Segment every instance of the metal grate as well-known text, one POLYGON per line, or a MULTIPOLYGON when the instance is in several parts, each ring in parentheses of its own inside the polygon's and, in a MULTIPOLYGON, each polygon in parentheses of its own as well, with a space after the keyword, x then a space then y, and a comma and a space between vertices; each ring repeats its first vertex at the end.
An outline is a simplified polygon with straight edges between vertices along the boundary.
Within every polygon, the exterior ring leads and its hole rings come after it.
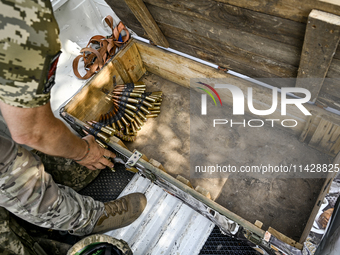
POLYGON ((119 167, 115 167, 117 172, 112 172, 110 169, 106 168, 101 171, 97 178, 93 181, 86 187, 79 192, 82 195, 90 196, 94 199, 103 202, 105 202, 116 199, 130 181, 134 175, 134 173, 128 171, 123 168, 119 167))
POLYGON ((217 255, 221 254, 226 255, 255 255, 259 254, 259 253, 255 251, 255 250, 245 243, 234 238, 225 235, 221 233, 221 232, 217 226, 215 226, 213 230, 202 248, 200 252, 200 255, 217 255))

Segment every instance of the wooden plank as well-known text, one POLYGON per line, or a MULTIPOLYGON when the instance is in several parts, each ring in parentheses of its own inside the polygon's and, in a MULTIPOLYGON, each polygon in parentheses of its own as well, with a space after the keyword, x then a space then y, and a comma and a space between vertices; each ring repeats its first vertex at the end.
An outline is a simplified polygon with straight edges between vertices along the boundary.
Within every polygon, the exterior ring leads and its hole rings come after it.
MULTIPOLYGON (((186 43, 178 41, 168 37, 171 48, 175 49, 181 52, 186 52, 190 55, 207 61, 213 64, 213 62, 219 66, 224 69, 231 70, 237 72, 241 74, 247 74, 247 76, 254 78, 258 78, 263 81, 265 76, 265 82, 275 87, 294 87, 295 83, 295 79, 286 79, 279 77, 272 73, 266 72, 270 68, 263 63, 259 63, 256 68, 253 64, 247 64, 249 60, 244 60, 240 58, 241 61, 235 60, 232 55, 230 55, 225 57, 216 53, 212 53, 208 51, 191 45, 187 45, 186 43)), ((253 58, 257 59, 258 56, 253 58)), ((276 69, 280 69, 277 66, 276 69)), ((297 68, 295 68, 295 69, 297 73, 297 68)))
POLYGON ((310 14, 308 20, 306 31, 297 78, 296 86, 308 89, 311 93, 311 101, 315 102, 323 84, 323 79, 325 78, 334 54, 338 46, 340 38, 340 17, 332 14, 316 10, 313 10, 310 14))
MULTIPOLYGON (((323 85, 321 90, 320 91, 320 97, 323 93, 324 94, 330 95, 334 97, 340 98, 340 76, 336 77, 338 78, 326 78, 324 81, 324 85, 323 85)), ((339 102, 340 102, 340 100, 336 100, 339 102)))
MULTIPOLYGON (((218 2, 211 0, 197 0, 193 1, 179 0, 145 0, 147 8, 151 4, 162 8, 181 13, 185 15, 195 17, 202 20, 210 21, 216 23, 222 24, 228 28, 233 28, 274 40, 299 47, 302 47, 305 26, 303 23, 297 22, 254 11, 224 3, 218 2)), ((160 29, 164 32, 162 28, 160 29)))
POLYGON ((306 122, 305 127, 299 138, 299 139, 300 142, 304 142, 309 132, 312 125, 312 123, 313 117, 311 116, 309 116, 306 122))
POLYGON ((320 93, 316 102, 316 104, 319 104, 323 106, 321 107, 330 107, 335 109, 339 111, 340 111, 340 99, 337 97, 331 94, 320 92, 320 93))
MULTIPOLYGON (((298 66, 300 57, 301 49, 296 47, 275 41, 256 35, 233 28, 229 28, 221 24, 204 20, 194 17, 190 17, 186 15, 161 8, 155 6, 149 5, 149 9, 155 19, 159 23, 166 24, 183 30, 187 32, 220 42, 224 43, 231 47, 265 57, 269 59, 288 64, 294 66, 298 66)), ((203 45, 200 47, 209 47, 209 44, 203 45)))
POLYGON ((309 143, 310 146, 318 147, 325 134, 325 133, 329 132, 330 129, 332 125, 330 122, 322 118, 317 128, 312 137, 312 138, 309 143))
POLYGON ((159 25, 168 39, 171 48, 181 51, 193 56, 200 58, 231 70, 246 74, 251 77, 257 77, 261 78, 266 77, 276 78, 283 77, 295 77, 297 74, 297 67, 274 60, 269 59, 260 55, 254 54, 248 51, 242 50, 228 45, 228 44, 197 35, 168 25, 159 23, 159 25), (202 45, 209 45, 209 47, 202 47, 202 45))
POLYGON ((331 149, 340 137, 340 127, 334 124, 332 124, 329 130, 326 131, 322 139, 319 144, 319 147, 323 149, 322 150, 329 153, 330 155, 330 151, 331 149))
POLYGON ((169 47, 169 45, 166 39, 161 31, 147 8, 142 0, 124 0, 147 33, 154 44, 167 48, 169 47))
POLYGON ((122 62, 118 57, 116 60, 115 58, 112 62, 115 68, 121 77, 123 81, 123 83, 130 83, 131 81, 131 79, 122 62))
POLYGON ((135 44, 130 44, 132 45, 119 55, 120 63, 123 63, 124 67, 132 81, 135 82, 139 81, 140 78, 145 74, 146 70, 143 64, 139 53, 137 48, 135 44))
POLYGON ((288 237, 276 230, 271 227, 269 227, 268 230, 268 232, 278 239, 291 246, 295 247, 300 250, 302 250, 303 246, 301 243, 299 243, 288 237))
POLYGON ((229 4, 259 12, 266 13, 271 15, 288 19, 300 22, 306 22, 308 16, 312 9, 316 9, 327 12, 334 13, 332 14, 340 15, 340 6, 338 0, 310 0, 306 1, 290 0, 279 0, 275 1, 261 0, 253 0, 251 1, 247 0, 216 0, 216 1, 229 4))
MULTIPOLYGON (((332 61, 322 87, 320 91, 318 99, 319 103, 323 104, 330 107, 340 110, 340 61, 339 59, 335 59, 335 54, 334 57, 332 61)), ((338 45, 338 49, 340 48, 338 45)))
MULTIPOLYGON (((328 72, 326 77, 329 78, 340 78, 340 60, 335 58, 335 55, 334 57, 329 68, 328 72)), ((340 48, 338 45, 338 49, 340 48)))
MULTIPOLYGON (((332 120, 327 117, 321 116, 317 128, 311 132, 311 128, 307 131, 305 135, 307 136, 307 134, 311 136, 309 143, 310 146, 318 150, 333 156, 337 155, 340 150, 340 126, 338 123, 334 123, 332 120)), ((311 123, 315 121, 314 119, 311 123)))
POLYGON ((333 155, 338 155, 340 152, 340 135, 339 128, 334 135, 335 138, 337 134, 338 136, 338 137, 336 141, 332 147, 330 149, 330 154, 333 155))
POLYGON ((315 112, 311 112, 312 114, 311 123, 309 127, 308 132, 306 135, 305 141, 308 145, 316 130, 317 129, 322 118, 322 114, 319 114, 315 112))

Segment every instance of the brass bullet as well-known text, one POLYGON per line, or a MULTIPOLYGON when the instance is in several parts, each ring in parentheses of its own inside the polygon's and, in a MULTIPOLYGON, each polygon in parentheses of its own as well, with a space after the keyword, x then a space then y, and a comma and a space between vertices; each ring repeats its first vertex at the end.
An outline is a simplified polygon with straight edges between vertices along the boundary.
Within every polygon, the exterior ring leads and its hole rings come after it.
POLYGON ((154 103, 157 101, 157 100, 151 97, 146 96, 145 99, 154 103))
POLYGON ((107 149, 108 147, 108 146, 100 141, 101 140, 96 139, 96 141, 102 148, 107 149))
POLYGON ((158 106, 154 106, 156 107, 148 108, 149 111, 160 110, 160 107, 158 106))
POLYGON ((131 125, 131 127, 133 134, 137 133, 135 125, 133 123, 135 122, 132 122, 131 125))
POLYGON ((127 102, 137 104, 141 103, 140 102, 139 100, 131 98, 129 98, 128 97, 127 102))
POLYGON ((120 121, 121 120, 117 120, 117 124, 119 127, 119 129, 123 131, 124 129, 124 127, 120 121))
POLYGON ((121 116, 121 121, 123 122, 126 127, 130 126, 130 125, 123 116, 122 118, 121 116))
POLYGON ((146 115, 147 118, 154 118, 158 116, 158 114, 149 114, 151 115, 146 115))
POLYGON ((141 128, 137 122, 138 121, 136 121, 132 123, 135 127, 136 130, 140 131, 141 129, 141 128))
POLYGON ((131 117, 126 113, 124 113, 124 117, 130 122, 133 122, 135 120, 131 117))
POLYGON ((161 91, 153 91, 155 92, 151 92, 152 97, 153 95, 162 96, 163 94, 163 92, 161 91))
POLYGON ((108 143, 110 140, 110 138, 104 134, 99 132, 97 133, 97 137, 101 138, 105 143, 108 143))
POLYGON ((139 93, 130 93, 130 95, 128 96, 133 97, 141 97, 141 94, 139 93))
POLYGON ((134 117, 136 114, 130 110, 128 109, 123 110, 126 111, 124 112, 128 114, 132 117, 134 117))
POLYGON ((137 116, 134 117, 137 122, 138 122, 139 126, 143 126, 144 124, 142 120, 137 116))
POLYGON ((149 107, 153 107, 154 106, 145 100, 142 102, 145 106, 149 107))
POLYGON ((147 119, 143 113, 140 112, 142 111, 138 111, 137 114, 144 122, 148 120, 147 119))
POLYGON ((144 88, 136 88, 138 89, 133 89, 132 92, 137 93, 144 93, 146 89, 144 88))
POLYGON ((97 122, 95 123, 96 122, 91 122, 87 121, 88 124, 92 126, 92 127, 105 133, 111 136, 115 135, 114 134, 114 131, 110 130, 103 125, 97 122))
POLYGON ((105 128, 113 132, 113 133, 117 132, 117 130, 109 126, 104 126, 104 128, 105 128))
POLYGON ((127 135, 131 134, 130 133, 130 127, 128 126, 126 126, 126 130, 125 130, 127 135))
POLYGON ((134 88, 146 88, 146 85, 144 84, 140 85, 136 85, 135 83, 134 88))
POLYGON ((149 114, 150 114, 150 111, 145 108, 144 106, 140 106, 140 108, 144 113, 149 114))
POLYGON ((131 110, 136 111, 137 109, 138 108, 129 104, 124 105, 127 106, 125 107, 131 110))

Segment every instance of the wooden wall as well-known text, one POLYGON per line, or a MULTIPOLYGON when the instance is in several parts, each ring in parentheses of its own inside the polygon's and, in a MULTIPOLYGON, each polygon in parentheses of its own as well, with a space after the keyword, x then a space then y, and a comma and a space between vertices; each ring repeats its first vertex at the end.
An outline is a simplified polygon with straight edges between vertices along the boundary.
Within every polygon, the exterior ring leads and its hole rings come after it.
MULTIPOLYGON (((216 64, 223 68, 229 69, 254 78, 296 78, 298 71, 308 16, 312 9, 316 9, 340 15, 340 6, 334 4, 334 0, 310 0, 306 1, 292 0, 279 0, 275 1, 267 0, 197 0, 193 1, 179 0, 144 0, 145 4, 172 48, 216 64)), ((124 0, 106 0, 123 22, 140 36, 148 38, 147 34, 139 22, 126 4, 124 0)), ((326 80, 319 94, 318 103, 340 109, 340 83, 326 80)), ((325 78, 340 78, 340 49, 338 48, 335 53, 328 72, 325 78)), ((272 85, 280 87, 285 86, 295 86, 291 83, 272 81, 272 85)))

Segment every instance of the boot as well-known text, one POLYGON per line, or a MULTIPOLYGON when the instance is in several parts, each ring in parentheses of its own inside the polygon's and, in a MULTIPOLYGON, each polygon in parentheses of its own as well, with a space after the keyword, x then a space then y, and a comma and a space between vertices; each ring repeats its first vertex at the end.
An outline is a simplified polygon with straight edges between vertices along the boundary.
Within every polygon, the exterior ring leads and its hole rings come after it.
POLYGON ((147 203, 145 195, 141 193, 132 193, 115 200, 105 203, 105 210, 102 215, 97 222, 92 232, 93 233, 104 233, 104 232, 124 227, 130 224, 138 218, 142 213, 147 203))

